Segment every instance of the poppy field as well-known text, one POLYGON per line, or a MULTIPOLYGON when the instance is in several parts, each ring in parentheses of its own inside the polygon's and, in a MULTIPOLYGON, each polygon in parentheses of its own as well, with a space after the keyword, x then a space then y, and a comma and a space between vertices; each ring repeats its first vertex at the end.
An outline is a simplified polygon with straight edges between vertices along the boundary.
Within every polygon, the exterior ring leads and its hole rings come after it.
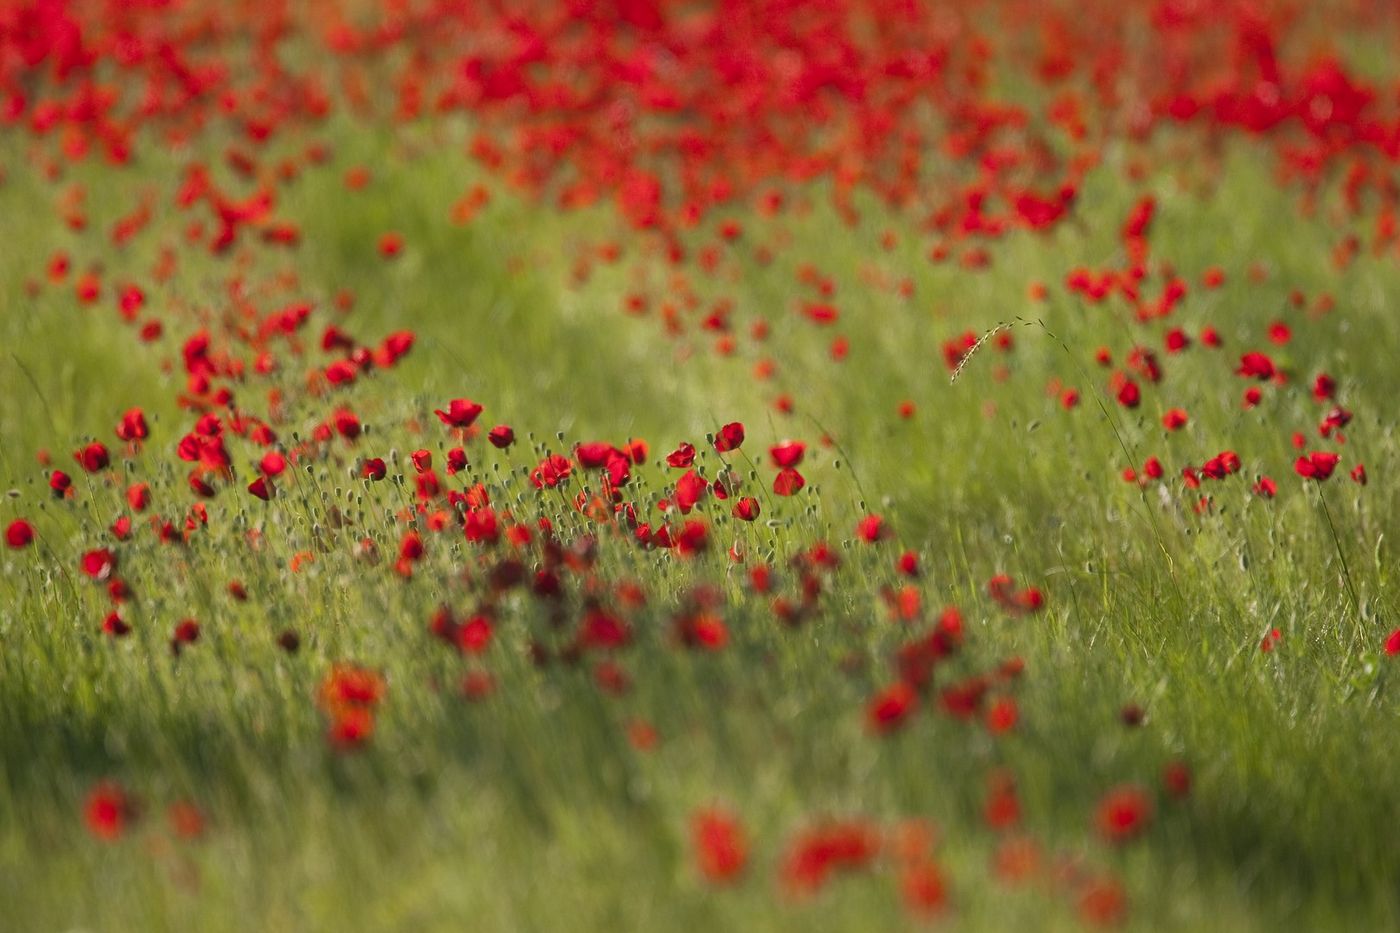
POLYGON ((1400 618, 1396 409, 1400 372, 1400 8, 1387 0, 304 0, 9 0, 0 7, 0 930, 1385 930, 1400 925, 1400 618))

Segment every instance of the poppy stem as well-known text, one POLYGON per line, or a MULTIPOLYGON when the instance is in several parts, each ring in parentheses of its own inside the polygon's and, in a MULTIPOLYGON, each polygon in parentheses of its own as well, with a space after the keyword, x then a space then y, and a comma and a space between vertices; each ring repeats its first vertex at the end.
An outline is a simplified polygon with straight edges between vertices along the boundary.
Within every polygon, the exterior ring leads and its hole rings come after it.
POLYGON ((1318 492, 1323 512, 1330 530, 1343 572, 1344 579, 1354 614, 1359 626, 1362 621, 1359 606, 1359 602, 1347 561, 1327 503, 1325 493, 1319 483, 1318 492))

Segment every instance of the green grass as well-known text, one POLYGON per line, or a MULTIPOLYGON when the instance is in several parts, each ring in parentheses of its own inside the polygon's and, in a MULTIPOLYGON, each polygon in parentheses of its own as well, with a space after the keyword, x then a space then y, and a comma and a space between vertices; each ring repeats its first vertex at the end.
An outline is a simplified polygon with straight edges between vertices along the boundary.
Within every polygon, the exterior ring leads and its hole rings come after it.
MULTIPOLYGON (((530 636, 555 637, 542 605, 508 596, 487 661, 499 688, 479 705, 454 694, 464 664, 425 634, 431 610, 445 600, 464 612, 481 597, 460 571, 478 560, 455 533, 435 537, 411 584, 389 571, 408 490, 350 478, 354 452, 311 464, 268 506, 231 487, 209 503, 209 526, 182 548, 159 547, 145 527, 121 550, 122 572, 138 593, 126 641, 101 636, 106 596, 78 575, 77 558, 122 510, 125 483, 76 475, 77 498, 52 501, 34 452, 49 447, 58 463, 138 403, 155 416, 149 447, 113 472, 153 483, 159 513, 179 520, 190 499, 172 449, 192 418, 177 410, 179 343, 138 344, 110 307, 78 308, 69 285, 27 297, 21 284, 65 248, 80 272, 93 247, 48 219, 54 194, 9 150, 0 207, 0 480, 13 489, 0 514, 34 521, 42 547, 0 554, 0 922, 10 929, 897 929, 909 924, 889 866, 835 881, 812 901, 793 901, 775 880, 787 841, 823 815, 936 822, 956 920, 970 930, 1074 927, 1074 898, 1048 882, 1008 890, 988 869, 997 841, 980 816, 986 774, 1001 767, 1017 775, 1027 831, 1051 852, 1122 879, 1139 928, 1376 929, 1400 924, 1395 665, 1379 651, 1396 618, 1393 542, 1397 322, 1388 304, 1400 281, 1392 263, 1364 258, 1344 274, 1329 265, 1336 230, 1290 222, 1296 206, 1247 152, 1232 152, 1211 198, 1166 171, 1148 185, 1162 200, 1152 248, 1193 282, 1213 263, 1231 274, 1224 289, 1194 292, 1170 324, 1219 327, 1227 346, 1170 359, 1167 381, 1136 413, 1095 401, 1106 379, 1092 352, 1161 341, 1108 307, 1025 300, 1027 282, 1059 283, 1069 267, 1119 262, 1116 232, 1133 199, 1110 160, 1080 195, 1082 220, 1044 238, 1014 234, 983 274, 928 263, 927 244, 872 202, 858 230, 841 226, 817 189, 809 217, 746 224, 744 243, 787 234, 793 242, 769 267, 737 259, 725 275, 690 283, 703 302, 732 297, 738 320, 771 319, 772 386, 750 378, 760 350, 743 341, 734 360, 709 353, 710 336, 665 337, 656 319, 624 315, 621 299, 649 274, 653 307, 673 289, 633 255, 571 288, 569 259, 617 229, 604 208, 564 217, 501 193, 472 225, 449 227, 444 207, 464 185, 459 125, 389 137, 332 122, 333 165, 288 187, 278 210, 302 223, 304 242, 294 255, 259 249, 253 279, 294 267, 300 296, 357 295, 343 326, 366 343, 406 326, 420 337, 406 362, 359 385, 348 399, 372 429, 361 454, 450 446, 431 409, 464 394, 554 451, 581 440, 646 437, 654 458, 733 419, 747 424, 753 457, 786 435, 808 440, 808 489, 789 502, 762 495, 764 520, 743 528, 709 503, 717 550, 695 562, 636 548, 602 530, 599 577, 645 582, 651 600, 621 661, 635 682, 625 697, 602 695, 585 666, 535 669, 525 657, 530 636), (968 621, 967 673, 1021 656, 1020 726, 1004 739, 927 710, 887 739, 867 734, 864 703, 893 678, 888 659, 914 630, 888 619, 878 588, 895 584, 896 545, 855 542, 852 529, 865 510, 879 512, 924 562, 927 606, 959 605, 968 621), (723 556, 731 540, 779 562, 822 538, 843 557, 821 612, 799 629, 783 628, 723 556), (1343 468, 1364 460, 1373 483, 1302 488, 1287 437, 1321 417, 1304 381, 1323 368, 1355 414, 1343 468), (352 756, 330 751, 314 696, 329 663, 348 658, 384 670, 389 687, 372 743, 352 756), (1194 770, 1190 799, 1162 803, 1146 836, 1120 849, 1094 838, 1094 803, 1119 782, 1154 785, 1163 764, 1179 756, 1194 770), (690 813, 718 801, 740 815, 753 843, 752 864, 735 888, 713 889, 696 874, 687 836, 690 813), (1154 452, 1172 469, 1231 448, 1246 460, 1242 474, 1210 487, 1216 509, 1198 517, 1177 482, 1164 500, 1117 477, 1154 452), (1294 324, 1295 341, 1277 354, 1299 383, 1246 413, 1231 365, 1280 316, 1294 324), (704 581, 721 587, 731 644, 716 656, 686 653, 669 640, 670 617, 685 590, 704 581), (100 779, 119 779, 148 810, 120 842, 97 842, 82 826, 83 795, 100 779), (840 325, 823 333, 796 315, 796 265, 814 255, 839 285, 840 325), (1019 319, 1010 356, 982 349, 952 385, 938 353, 942 339, 1019 319), (984 581, 1002 570, 1046 590, 1044 613, 1010 619, 985 597, 984 581), (162 812, 175 799, 195 800, 210 823, 202 840, 174 839, 162 812), (1285 307, 1290 289, 1335 294, 1338 310, 1315 321, 1285 307), (202 641, 172 659, 168 632, 183 615, 203 623, 202 641), (916 283, 910 300, 862 283, 871 266, 916 283), (390 227, 404 233, 408 252, 393 264, 374 255, 375 237, 390 227), (1067 413, 1044 390, 1052 376, 1079 387, 1085 402, 1067 413), (346 195, 340 174, 361 161, 376 171, 368 192, 346 195), (1189 429, 1165 438, 1157 399, 1191 412, 1189 429), (625 738, 633 717, 654 724, 660 744, 640 753, 625 738), (371 569, 351 555, 360 535, 376 537, 387 560, 371 569), (1247 491, 1258 471, 1280 481, 1279 499, 1264 503, 1247 491), (833 365, 826 348, 835 331, 850 337, 850 358, 833 365), (1141 729, 1122 727, 1118 710, 1133 701, 1148 711, 1141 729), (1338 546, 1360 597, 1359 614, 1348 605, 1338 546), (304 640, 294 657, 273 642, 289 626, 304 640), (771 413, 778 390, 795 396, 795 416, 771 413), (354 517, 353 529, 327 523, 332 502, 354 517), (887 225, 905 234, 889 253, 876 242, 887 225), (229 579, 248 585, 247 604, 227 598, 229 579), (1254 260, 1272 271, 1258 286, 1244 274, 1254 260), (300 574, 287 564, 302 549, 317 556, 300 574), (1270 654, 1258 642, 1273 627, 1284 637, 1270 654), (245 544, 248 527, 264 529, 262 551, 245 544), (825 429, 845 453, 815 443, 825 429), (1318 494, 1337 522, 1334 544, 1318 494)), ((536 496, 517 476, 535 462, 528 440, 507 453, 474 446, 474 465, 502 503, 552 516, 567 538, 586 529, 561 496, 536 496)), ((226 264, 181 249, 179 274, 158 296, 212 311, 224 307, 226 264)), ((95 230, 130 208, 130 197, 80 167, 95 230)), ((150 267, 159 238, 103 253, 108 283, 150 267)), ((325 416, 327 401, 302 399, 285 434, 325 416)), ((179 159, 153 155, 136 177, 160 180, 179 159)), ((660 496, 666 471, 646 468, 642 496, 660 496)))

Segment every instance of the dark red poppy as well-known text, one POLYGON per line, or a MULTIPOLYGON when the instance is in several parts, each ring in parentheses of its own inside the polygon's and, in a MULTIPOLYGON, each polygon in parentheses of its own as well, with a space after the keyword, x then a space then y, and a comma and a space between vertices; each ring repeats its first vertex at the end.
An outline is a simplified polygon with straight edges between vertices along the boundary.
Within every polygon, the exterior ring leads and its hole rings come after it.
POLYGON ((733 422, 725 425, 721 428, 714 440, 714 445, 717 452, 724 453, 739 449, 746 438, 744 427, 741 423, 733 422))

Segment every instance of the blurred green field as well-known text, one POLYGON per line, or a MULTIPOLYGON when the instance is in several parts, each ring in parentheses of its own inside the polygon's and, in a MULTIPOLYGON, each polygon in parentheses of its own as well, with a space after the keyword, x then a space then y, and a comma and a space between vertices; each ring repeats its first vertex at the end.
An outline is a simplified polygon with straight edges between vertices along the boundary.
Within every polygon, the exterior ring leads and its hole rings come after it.
MULTIPOLYGON (((349 462, 315 464, 269 506, 234 491, 209 501, 209 530, 175 552, 130 544, 123 565, 143 600, 122 643, 102 637, 103 593, 75 578, 77 557, 122 510, 123 487, 77 476, 81 498, 53 501, 35 452, 47 447, 59 462, 137 403, 153 418, 150 448, 115 472, 182 485, 167 453, 179 433, 177 343, 138 344, 109 307, 79 308, 67 287, 24 292, 57 249, 82 255, 82 240, 45 219, 53 195, 12 147, 0 159, 0 480, 9 491, 0 520, 26 515, 40 531, 43 551, 0 553, 0 924, 12 930, 772 930, 914 928, 886 871, 839 879, 810 901, 783 897, 772 879, 786 839, 818 815, 934 821, 958 929, 1075 929, 1076 907, 1045 883, 1007 888, 989 877, 997 839, 982 824, 985 773, 1003 765, 1016 775, 1027 829, 1051 851, 1122 879, 1131 929, 1384 929, 1400 925, 1395 669, 1380 649, 1396 620, 1394 516, 1397 268, 1364 256, 1342 274, 1329 261, 1336 229, 1292 222, 1297 204, 1248 152, 1229 150, 1217 184, 1163 169, 1145 187, 1160 198, 1152 249, 1193 282, 1212 264, 1228 270, 1225 287, 1195 293, 1171 323, 1219 328, 1226 346, 1171 359, 1170 395, 1193 419, 1168 439, 1154 398, 1131 413, 1104 397, 1093 348, 1124 354, 1141 338, 1116 312, 1064 298, 1028 302, 1028 282, 1060 283, 1069 267, 1115 261, 1119 228, 1137 194, 1116 180, 1113 149, 1079 196, 1082 222, 1009 237, 981 274, 929 262, 914 234, 881 251, 877 233, 903 222, 871 201, 857 229, 840 224, 818 187, 807 216, 746 221, 745 239, 792 238, 773 262, 691 285, 770 321, 776 385, 755 384, 751 346, 727 360, 620 309, 641 267, 629 258, 571 286, 569 258, 617 224, 603 207, 564 216, 503 192, 466 227, 444 224, 443 205, 463 187, 462 124, 370 134, 334 120, 320 130, 334 160, 286 189, 281 208, 304 225, 296 253, 265 252, 267 269, 295 268, 301 293, 325 301, 343 287, 357 296, 343 327, 366 340, 406 326, 419 334, 413 355, 355 390, 370 450, 447 449, 432 409, 465 394, 553 451, 593 438, 647 438, 654 458, 731 420, 747 424, 754 454, 788 435, 809 440, 808 488, 747 527, 714 510, 715 552, 694 561, 617 545, 604 550, 602 577, 645 580, 654 602, 637 614, 628 695, 602 696, 586 668, 532 668, 524 646, 549 624, 538 604, 512 594, 490 655, 496 694, 470 705, 454 693, 462 666, 424 634, 434 606, 463 592, 452 547, 432 550, 409 585, 350 556, 356 534, 326 524, 328 502, 362 515, 360 531, 387 536, 407 491, 349 477, 349 462), (895 584, 894 547, 853 541, 856 520, 876 511, 924 561, 928 603, 964 609, 970 655, 985 667, 1015 655, 1026 661, 1017 731, 1005 738, 929 713, 886 739, 867 735, 864 703, 890 680, 889 655, 909 631, 889 620, 878 587, 895 584), (1244 412, 1228 368, 1282 316, 1296 335, 1275 357, 1301 378, 1331 371, 1355 415, 1345 463, 1365 462, 1373 482, 1302 485, 1283 424, 1309 430, 1317 406, 1300 391, 1244 412), (798 630, 782 628, 723 555, 730 542, 781 561, 821 538, 843 557, 825 614, 798 630), (329 663, 344 658, 381 667, 390 686, 372 744, 355 756, 328 752, 314 694, 329 663), (1095 801, 1119 782, 1150 782, 1175 757, 1191 764, 1194 789, 1129 846, 1107 847, 1089 833, 1095 801), (1247 476, 1214 486, 1211 515, 1117 478, 1150 453, 1198 463, 1229 447, 1241 451, 1247 476), (733 889, 712 890, 693 869, 688 814, 717 801, 741 815, 754 845, 751 868, 733 889), (673 598, 699 580, 723 581, 731 645, 713 656, 681 653, 666 641, 673 598), (848 359, 832 363, 826 333, 794 314, 796 263, 813 255, 840 285, 848 359), (96 843, 82 826, 83 795, 100 779, 119 778, 150 810, 121 842, 96 843), (983 332, 1008 322, 1015 352, 978 351, 951 385, 938 346, 965 328, 983 332), (984 582, 1001 571, 1045 590, 1044 613, 1009 619, 986 597, 984 582), (176 798, 197 801, 209 823, 201 840, 172 839, 161 809, 176 798), (183 614, 202 620, 202 641, 174 660, 165 635, 183 614), (1335 295, 1337 311, 1313 320, 1287 307, 1290 290, 1335 295), (860 286, 869 269, 914 280, 914 298, 860 286), (1084 403, 1068 413, 1044 389, 1052 376, 1080 389, 1084 403), (644 753, 626 741, 633 718, 654 724, 660 742, 644 753), (374 242, 388 228, 404 234, 405 255, 383 263, 374 242), (365 193, 346 194, 342 173, 363 163, 375 173, 365 193), (1281 483, 1271 503, 1248 492, 1259 470, 1281 483), (273 641, 288 626, 302 634, 302 651, 289 657, 273 641), (796 399, 792 417, 772 412, 772 388, 796 399), (1119 723, 1128 702, 1147 711, 1140 729, 1119 723), (249 524, 265 527, 261 553, 240 541, 249 524), (312 566, 290 574, 293 553, 317 550, 312 566), (247 604, 226 598, 228 579, 247 584, 247 604), (1338 544, 1360 601, 1349 605, 1338 544), (1271 272, 1261 285, 1244 273, 1257 260, 1271 272), (1277 627, 1282 642, 1265 654, 1259 640, 1277 627)), ((186 250, 170 291, 213 311, 226 268, 186 250)), ((476 469, 495 490, 536 460, 529 445, 474 453, 476 469)), ((80 166, 93 226, 105 229, 132 200, 80 166)), ((561 499, 525 503, 580 531, 585 523, 561 499)), ((179 158, 150 156, 128 183, 163 179, 179 158)), ((143 241, 111 263, 148 267, 156 244, 143 241)), ((661 471, 640 478, 658 496, 661 471)))

